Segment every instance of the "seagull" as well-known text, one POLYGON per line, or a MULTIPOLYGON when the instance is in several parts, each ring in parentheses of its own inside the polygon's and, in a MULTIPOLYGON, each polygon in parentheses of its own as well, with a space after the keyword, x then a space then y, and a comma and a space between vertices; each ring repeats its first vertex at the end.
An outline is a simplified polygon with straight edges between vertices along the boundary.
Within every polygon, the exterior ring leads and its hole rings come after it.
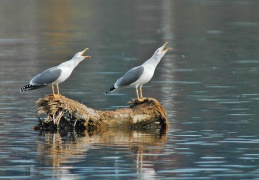
POLYGON ((90 58, 92 56, 85 56, 83 55, 88 48, 85 48, 83 51, 76 53, 72 59, 68 61, 64 62, 57 66, 53 67, 50 68, 37 75, 30 81, 28 85, 25 86, 20 89, 21 92, 29 90, 32 90, 44 87, 48 85, 52 85, 52 91, 54 98, 58 98, 60 95, 59 88, 58 84, 63 82, 64 81, 69 77, 76 66, 82 61, 86 58, 90 58), (58 94, 55 94, 54 85, 56 85, 57 93, 58 94))
POLYGON ((128 71, 121 77, 116 81, 114 85, 110 87, 106 93, 107 94, 115 92, 120 89, 128 87, 135 87, 136 91, 137 99, 139 101, 143 98, 142 93, 142 86, 148 82, 150 81, 153 76, 155 70, 162 57, 163 57, 168 50, 172 50, 169 48, 165 49, 165 45, 166 46, 168 42, 165 42, 163 46, 159 48, 154 52, 153 56, 141 65, 133 68, 128 71), (140 95, 139 93, 140 90, 140 95))

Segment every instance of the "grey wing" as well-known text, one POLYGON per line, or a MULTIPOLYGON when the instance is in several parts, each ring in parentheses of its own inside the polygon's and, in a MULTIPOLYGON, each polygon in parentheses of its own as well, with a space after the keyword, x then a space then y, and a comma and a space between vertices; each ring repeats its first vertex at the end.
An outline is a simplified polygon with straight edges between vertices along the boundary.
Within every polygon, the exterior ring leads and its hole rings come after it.
POLYGON ((143 66, 140 66, 133 68, 128 71, 124 76, 117 80, 116 85, 116 86, 120 87, 125 86, 127 86, 138 80, 141 75, 142 75, 144 71, 144 67, 143 66))
POLYGON ((62 70, 60 69, 55 68, 52 68, 48 69, 41 73, 35 76, 30 82, 30 84, 39 85, 45 85, 55 82, 60 76, 62 72, 62 70))

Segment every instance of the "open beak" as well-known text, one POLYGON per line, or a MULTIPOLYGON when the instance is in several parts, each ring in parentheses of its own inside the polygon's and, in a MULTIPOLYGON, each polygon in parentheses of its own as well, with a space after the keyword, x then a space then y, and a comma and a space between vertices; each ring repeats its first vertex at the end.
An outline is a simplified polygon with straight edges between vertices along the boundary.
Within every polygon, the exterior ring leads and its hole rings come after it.
POLYGON ((81 57, 82 56, 86 58, 90 58, 92 56, 83 56, 83 55, 88 49, 89 48, 85 48, 81 53, 81 57))
POLYGON ((167 51, 173 49, 171 48, 164 49, 165 47, 168 43, 169 42, 167 42, 166 41, 162 47, 161 52, 167 51))

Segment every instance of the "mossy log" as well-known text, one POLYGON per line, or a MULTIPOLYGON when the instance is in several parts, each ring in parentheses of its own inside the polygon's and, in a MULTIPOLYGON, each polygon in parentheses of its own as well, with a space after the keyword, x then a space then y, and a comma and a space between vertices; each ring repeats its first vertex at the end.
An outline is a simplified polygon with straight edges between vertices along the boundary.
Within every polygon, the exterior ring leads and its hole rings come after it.
POLYGON ((161 128, 166 128, 169 126, 167 121, 166 112, 159 102, 152 98, 146 98, 141 101, 135 100, 131 102, 133 104, 128 108, 121 108, 114 110, 96 110, 88 107, 80 103, 61 95, 59 98, 54 98, 53 95, 47 95, 43 98, 36 101, 38 107, 37 112, 37 116, 39 120, 39 124, 33 128, 35 129, 46 130, 73 128, 80 130, 96 131, 96 130, 104 128, 127 128, 134 129, 161 128))

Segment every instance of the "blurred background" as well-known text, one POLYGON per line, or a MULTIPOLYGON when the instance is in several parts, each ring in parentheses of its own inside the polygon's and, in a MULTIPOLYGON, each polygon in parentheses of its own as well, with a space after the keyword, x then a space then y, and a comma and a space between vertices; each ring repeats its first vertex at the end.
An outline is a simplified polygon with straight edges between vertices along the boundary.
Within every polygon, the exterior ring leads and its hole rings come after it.
POLYGON ((173 177, 177 179, 258 178, 259 170, 258 119, 259 95, 258 91, 259 59, 259 21, 259 2, 251 0, 192 0, 164 0, 124 1, 78 0, 73 1, 1 0, 0 5, 0 130, 1 139, 0 144, 0 174, 1 178, 44 179, 61 179, 65 177, 73 179, 95 178, 118 179, 169 179, 173 177), (169 42, 167 46, 173 48, 163 57, 156 70, 153 79, 143 87, 143 96, 156 98, 167 111, 170 127, 165 133, 158 132, 115 131, 103 132, 96 135, 80 134, 73 132, 62 133, 38 132, 30 129, 37 124, 35 101, 51 92, 51 87, 20 93, 18 89, 27 84, 37 74, 48 68, 59 64, 72 58, 75 53, 89 47, 86 55, 92 56, 78 65, 68 80, 59 85, 61 94, 96 109, 114 109, 128 106, 127 102, 135 97, 135 89, 124 89, 113 95, 104 95, 105 91, 130 68, 141 64, 150 57, 158 47, 162 46, 164 42, 169 42))

